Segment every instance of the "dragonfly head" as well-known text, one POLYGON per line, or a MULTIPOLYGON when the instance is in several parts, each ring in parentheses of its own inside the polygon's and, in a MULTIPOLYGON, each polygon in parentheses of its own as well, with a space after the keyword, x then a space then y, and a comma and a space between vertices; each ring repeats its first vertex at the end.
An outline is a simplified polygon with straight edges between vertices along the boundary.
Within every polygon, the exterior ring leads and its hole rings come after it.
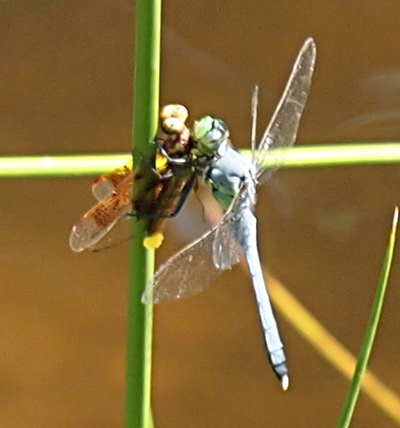
POLYGON ((180 133, 186 128, 185 123, 188 117, 188 111, 185 106, 178 104, 170 104, 161 108, 160 115, 161 127, 165 133, 169 134, 173 134, 180 133))
POLYGON ((188 116, 188 111, 186 107, 182 105, 178 104, 170 104, 163 106, 160 111, 160 118, 162 121, 169 118, 177 118, 184 122, 187 120, 188 116))
POLYGON ((226 123, 220 119, 210 116, 205 116, 194 123, 193 130, 194 138, 197 144, 197 147, 200 153, 207 155, 212 155, 216 154, 223 143, 226 143, 229 137, 229 131, 226 123))

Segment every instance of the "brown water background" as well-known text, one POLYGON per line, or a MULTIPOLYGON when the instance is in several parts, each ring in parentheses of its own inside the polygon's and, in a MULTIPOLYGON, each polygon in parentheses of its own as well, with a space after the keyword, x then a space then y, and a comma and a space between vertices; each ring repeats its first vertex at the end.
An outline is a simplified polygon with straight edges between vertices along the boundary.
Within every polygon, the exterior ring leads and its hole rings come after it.
MULTIPOLYGON (((120 428, 124 419, 124 384, 128 265, 127 244, 99 254, 73 254, 67 245, 71 225, 93 202, 90 192, 91 177, 78 178, 4 179, 0 181, 0 422, 1 428, 120 428)), ((310 97, 301 124, 297 145, 400 140, 400 1, 352 0, 222 1, 164 0, 161 103, 180 101, 188 106, 193 118, 208 113, 223 117, 230 125, 233 138, 239 148, 249 146, 249 99, 254 82, 262 88, 259 124, 266 124, 278 100, 300 45, 308 35, 315 38, 319 54, 310 97)), ((127 0, 60 0, 12 1, 0 0, 0 155, 126 152, 130 150, 135 6, 127 0)), ((277 313, 288 356, 291 375, 291 389, 284 394, 268 366, 248 275, 236 268, 196 298, 159 307, 156 311, 153 406, 157 428, 334 427, 349 384, 277 313)), ((318 319, 354 354, 359 350, 385 250, 393 209, 400 199, 400 171, 398 165, 292 170, 281 170, 260 192, 258 209, 261 256, 265 264, 318 319)), ((370 368, 382 381, 400 394, 399 254, 396 259, 370 368)), ((202 213, 196 198, 168 230, 166 244, 158 254, 160 262, 194 236, 202 213)), ((362 393, 352 426, 359 428, 389 428, 397 426, 362 393)))

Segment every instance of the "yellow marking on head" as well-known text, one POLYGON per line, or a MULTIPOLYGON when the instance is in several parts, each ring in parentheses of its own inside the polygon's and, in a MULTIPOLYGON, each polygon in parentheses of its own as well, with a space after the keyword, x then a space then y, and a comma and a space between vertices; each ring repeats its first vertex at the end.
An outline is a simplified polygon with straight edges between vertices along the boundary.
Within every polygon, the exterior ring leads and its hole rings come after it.
POLYGON ((162 232, 156 232, 151 235, 147 237, 143 240, 143 246, 148 249, 156 249, 160 247, 161 246, 164 239, 164 236, 162 232))

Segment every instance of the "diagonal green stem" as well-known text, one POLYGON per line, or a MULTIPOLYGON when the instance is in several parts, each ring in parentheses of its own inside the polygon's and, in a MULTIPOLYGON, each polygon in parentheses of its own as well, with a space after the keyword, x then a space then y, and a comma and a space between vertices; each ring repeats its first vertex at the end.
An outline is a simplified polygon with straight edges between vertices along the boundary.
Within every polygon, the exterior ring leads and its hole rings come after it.
POLYGON ((342 411, 336 428, 349 428, 360 390, 363 377, 366 370, 371 353, 379 322, 383 304, 388 281, 392 263, 395 245, 399 211, 397 206, 395 209, 391 231, 385 257, 373 306, 360 353, 355 371, 342 411))
MULTIPOLYGON (((361 165, 400 163, 400 142, 382 142, 378 143, 309 146, 303 146, 286 149, 272 150, 266 162, 266 166, 283 161, 282 168, 294 168, 361 165)), ((0 157, 0 177, 35 177, 58 176, 92 175, 104 173, 123 165, 131 160, 131 154, 127 153, 114 154, 72 155, 38 156, 22 156, 0 157)), ((146 136, 141 138, 136 132, 135 137, 137 150, 140 142, 149 141, 146 136)), ((138 120, 144 120, 136 125, 135 129, 145 125, 144 111, 141 111, 138 120)), ((149 150, 153 145, 146 144, 141 150, 149 150)), ((248 149, 241 152, 246 156, 250 155, 248 149)), ((150 129, 147 124, 146 128, 150 129)))
MULTIPOLYGON (((135 231, 131 246, 130 277, 128 312, 127 378, 126 407, 126 428, 149 428, 153 426, 151 410, 151 367, 153 316, 153 305, 142 305, 141 300, 141 295, 147 283, 154 274, 154 251, 146 250, 142 244, 145 233, 145 222, 132 222, 135 231)), ((134 153, 141 153, 134 163, 140 164, 142 157, 149 158, 155 150, 155 146, 150 144, 156 134, 158 122, 159 97, 160 59, 161 27, 161 0, 137 0, 136 27, 136 52, 134 94, 134 130, 133 135, 134 153)))

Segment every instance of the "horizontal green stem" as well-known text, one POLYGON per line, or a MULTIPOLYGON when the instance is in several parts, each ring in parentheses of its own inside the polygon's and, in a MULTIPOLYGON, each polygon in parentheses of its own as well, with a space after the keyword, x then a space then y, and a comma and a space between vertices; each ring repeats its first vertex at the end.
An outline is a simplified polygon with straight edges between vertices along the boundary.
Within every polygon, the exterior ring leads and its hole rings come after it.
POLYGON ((26 156, 0 157, 0 177, 4 178, 9 177, 35 177, 58 176, 91 175, 101 174, 112 170, 126 163, 131 160, 131 155, 127 153, 122 154, 105 154, 83 155, 66 155, 26 156))
MULTIPOLYGON (((335 166, 358 165, 389 163, 398 163, 400 160, 400 143, 396 142, 381 142, 377 143, 350 144, 332 145, 308 146, 299 146, 291 148, 271 150, 267 160, 267 165, 283 159, 284 163, 281 167, 318 167, 335 166)), ((250 151, 244 151, 245 155, 250 151)))
MULTIPOLYGON (((271 150, 269 155, 265 162, 266 166, 282 162, 282 167, 294 168, 299 167, 318 167, 377 164, 396 163, 400 162, 400 142, 382 142, 377 143, 307 146, 271 150)), ((39 156, 26 156, 0 157, 0 177, 35 177, 58 176, 91 175, 102 174, 127 163, 132 158, 129 153, 114 154, 74 155, 39 156)), ((245 156, 249 156, 249 150, 241 151, 245 156)))

